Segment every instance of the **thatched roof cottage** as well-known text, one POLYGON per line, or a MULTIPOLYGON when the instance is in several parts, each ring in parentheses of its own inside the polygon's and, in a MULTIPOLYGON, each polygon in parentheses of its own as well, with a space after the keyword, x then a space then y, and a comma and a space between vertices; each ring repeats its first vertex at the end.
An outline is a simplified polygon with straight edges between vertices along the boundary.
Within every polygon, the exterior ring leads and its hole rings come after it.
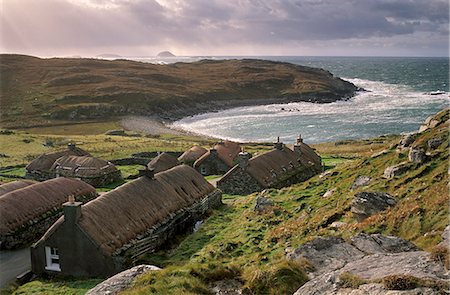
POLYGON ((10 183, 5 183, 0 185, 0 196, 1 196, 15 190, 23 188, 36 183, 36 182, 24 180, 17 180, 19 181, 8 182, 10 183))
POLYGON ((167 153, 163 152, 153 159, 147 164, 148 169, 153 169, 155 174, 157 173, 167 170, 176 166, 180 164, 177 158, 167 153))
POLYGON ((0 196, 0 248, 7 249, 17 248, 37 240, 61 215, 62 211, 62 204, 67 200, 68 196, 72 196, 82 203, 91 200, 97 196, 97 194, 94 188, 80 180, 61 177, 43 182, 34 184, 14 190, 0 196))
POLYGON ((308 146, 299 138, 294 146, 294 150, 289 149, 282 143, 278 141, 275 145, 274 149, 266 153, 250 158, 249 153, 240 153, 238 159, 238 164, 225 174, 217 183, 217 187, 227 194, 239 194, 244 195, 259 191, 268 188, 279 188, 303 181, 322 171, 322 167, 320 157, 308 146))
POLYGON ((206 149, 200 146, 194 146, 189 149, 190 150, 185 151, 182 155, 178 157, 179 162, 190 166, 193 166, 196 160, 197 160, 208 151, 206 149))
POLYGON ((193 167, 203 175, 211 175, 222 174, 226 172, 234 166, 236 158, 241 150, 241 148, 239 144, 230 141, 218 142, 214 147, 204 154, 195 162, 193 167))
POLYGON ((83 156, 65 155, 56 160, 50 169, 53 173, 55 177, 61 176, 75 178, 79 179, 95 187, 101 187, 110 183, 122 181, 121 172, 110 162, 90 156, 83 156))
POLYGON ((68 202, 64 204, 64 216, 59 219, 31 249, 32 259, 32 271, 37 274, 49 273, 76 276, 108 276, 116 273, 132 265, 139 255, 158 248, 177 232, 193 225, 196 220, 200 220, 208 210, 221 204, 221 192, 208 183, 197 171, 187 165, 181 165, 154 175, 152 170, 142 170, 142 176, 111 191, 84 205, 78 202, 68 202))
POLYGON ((41 155, 26 166, 26 173, 25 177, 30 179, 34 179, 40 181, 49 179, 54 178, 54 173, 51 169, 56 160, 64 156, 90 156, 89 153, 75 146, 75 144, 71 143, 66 150, 56 152, 48 153, 41 155))

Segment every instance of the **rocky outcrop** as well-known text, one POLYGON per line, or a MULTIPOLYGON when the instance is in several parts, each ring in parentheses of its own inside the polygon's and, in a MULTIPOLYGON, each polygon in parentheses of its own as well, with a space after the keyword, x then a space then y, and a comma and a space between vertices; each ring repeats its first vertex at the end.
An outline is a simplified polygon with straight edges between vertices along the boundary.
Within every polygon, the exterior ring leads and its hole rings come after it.
POLYGON ((256 204, 254 208, 254 211, 260 213, 264 212, 270 209, 274 204, 275 203, 271 200, 263 196, 258 196, 256 199, 256 204))
POLYGON ((396 165, 387 167, 384 172, 384 177, 390 179, 401 175, 408 171, 409 167, 408 162, 403 162, 396 165))
POLYGON ((366 186, 370 184, 371 178, 372 177, 368 176, 361 175, 356 178, 354 183, 353 184, 351 188, 353 190, 359 187, 361 187, 366 186))
POLYGON ((418 147, 411 147, 408 156, 408 158, 410 162, 419 163, 423 163, 426 159, 427 157, 424 150, 422 148, 418 147))
POLYGON ((427 144, 428 148, 432 150, 438 148, 444 141, 444 139, 440 137, 436 137, 436 138, 431 139, 427 141, 427 144))
POLYGON ((136 277, 151 271, 156 271, 161 269, 157 267, 150 265, 140 265, 132 268, 119 273, 104 281, 88 291, 85 295, 102 295, 107 294, 112 295, 117 294, 130 287, 131 287, 136 277))
POLYGON ((386 193, 380 192, 361 192, 356 194, 354 199, 351 204, 351 211, 357 220, 361 221, 368 217, 381 211, 383 211, 390 207, 395 205, 396 201, 393 197, 386 193))
MULTIPOLYGON (((419 131, 419 133, 423 132, 429 129, 436 127, 440 122, 437 118, 436 120, 436 115, 434 115, 429 117, 425 120, 425 122, 420 126, 419 131)), ((446 111, 448 111, 447 109, 446 111)), ((438 114, 439 116, 439 113, 438 114)))
POLYGON ((392 294, 404 295, 423 294, 441 294, 430 288, 417 288, 405 291, 388 291, 385 286, 379 283, 381 279, 393 275, 409 275, 419 278, 424 278, 442 283, 449 278, 443 265, 430 259, 429 253, 420 250, 414 245, 407 241, 397 237, 390 236, 359 234, 347 242, 340 238, 333 237, 317 238, 301 246, 288 254, 288 259, 307 259, 314 267, 314 271, 310 273, 311 280, 296 291, 295 295, 307 294, 312 295, 327 295, 392 294), (362 282, 360 286, 353 289, 343 287, 343 280, 341 276, 344 272, 360 278, 362 282))
POLYGON ((328 198, 329 197, 335 193, 337 189, 336 188, 332 188, 334 189, 331 189, 326 192, 325 193, 322 197, 324 198, 328 198))
POLYGON ((405 148, 409 147, 415 140, 417 137, 417 133, 414 133, 410 134, 404 135, 399 144, 401 146, 399 147, 405 148))

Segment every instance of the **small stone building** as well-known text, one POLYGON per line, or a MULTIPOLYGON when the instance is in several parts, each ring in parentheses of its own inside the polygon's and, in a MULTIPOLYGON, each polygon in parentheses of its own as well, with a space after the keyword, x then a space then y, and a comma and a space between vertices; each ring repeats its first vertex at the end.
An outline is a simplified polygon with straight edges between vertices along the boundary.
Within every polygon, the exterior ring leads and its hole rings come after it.
POLYGON ((39 275, 44 273, 86 277, 101 276, 109 276, 125 269, 133 264, 139 256, 146 252, 151 251, 161 246, 174 234, 191 227, 197 221, 203 218, 205 213, 221 204, 221 192, 208 183, 197 171, 186 165, 181 165, 154 175, 152 170, 142 170, 142 176, 111 191, 84 205, 79 202, 68 202, 64 204, 64 215, 45 234, 42 238, 31 247, 32 271, 39 275))
POLYGON ((39 181, 50 179, 55 177, 54 173, 51 169, 56 160, 64 156, 90 156, 89 153, 77 147, 72 143, 68 145, 67 150, 44 154, 40 156, 31 162, 26 166, 26 173, 25 177, 29 179, 33 179, 39 181))
POLYGON ((90 156, 83 156, 65 155, 56 160, 50 169, 55 178, 61 176, 75 178, 79 179, 95 187, 101 187, 114 182, 122 181, 121 172, 110 162, 90 156))
POLYGON ((230 141, 218 142, 214 147, 204 154, 195 162, 193 167, 203 175, 211 175, 224 174, 231 168, 235 165, 235 160, 241 150, 241 148, 239 144, 230 141))
POLYGON ((178 157, 179 162, 186 165, 193 166, 195 162, 196 161, 203 155, 208 152, 207 151, 206 149, 200 146, 194 146, 189 149, 190 150, 185 151, 182 155, 178 157))
POLYGON ((94 188, 80 180, 61 177, 34 184, 8 192, 0 197, 0 248, 5 249, 13 249, 30 243, 37 240, 62 214, 62 204, 67 200, 68 196, 72 196, 81 202, 86 202, 95 198, 97 194, 94 188))
POLYGON ((167 153, 163 152, 153 159, 147 164, 148 169, 153 169, 154 173, 158 173, 172 168, 180 164, 177 158, 167 153))
POLYGON ((30 185, 34 184, 36 183, 32 181, 22 180, 17 180, 19 181, 8 182, 10 183, 5 183, 0 185, 0 197, 3 195, 15 190, 26 187, 30 185))
POLYGON ((281 142, 277 142, 274 149, 266 153, 250 158, 249 153, 240 153, 238 159, 238 164, 225 174, 217 183, 217 187, 227 194, 235 194, 246 195, 254 192, 261 191, 267 188, 279 188, 303 181, 321 172, 322 168, 320 157, 308 146, 299 138, 292 151, 281 142))

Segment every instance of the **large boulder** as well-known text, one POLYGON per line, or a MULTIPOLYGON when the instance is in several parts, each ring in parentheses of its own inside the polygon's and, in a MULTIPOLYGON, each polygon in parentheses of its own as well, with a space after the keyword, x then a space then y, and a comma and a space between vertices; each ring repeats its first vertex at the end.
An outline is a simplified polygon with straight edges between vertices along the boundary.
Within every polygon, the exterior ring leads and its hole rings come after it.
POLYGON ((379 234, 374 234, 370 235, 363 233, 361 233, 351 238, 351 244, 360 250, 367 254, 384 253, 395 253, 415 251, 421 250, 410 242, 395 236, 386 236, 379 234))
POLYGON ((403 162, 396 165, 390 166, 385 169, 383 177, 390 179, 399 176, 403 174, 409 170, 409 166, 408 162, 403 162))
POLYGON ((412 134, 407 134, 404 136, 402 138, 400 142, 400 147, 405 148, 410 146, 415 140, 417 136, 417 133, 410 133, 412 134))
POLYGON ((351 238, 349 243, 339 237, 318 237, 310 241, 287 253, 287 259, 292 260, 307 259, 314 267, 314 271, 311 275, 316 276, 334 270, 340 269, 348 263, 357 259, 376 253, 395 253, 421 250, 412 243, 401 238, 393 236, 385 236, 378 234, 370 234, 361 233, 351 238))
POLYGON ((267 198, 262 196, 258 196, 256 199, 256 204, 254 208, 254 211, 260 213, 269 210, 274 204, 275 203, 271 200, 267 198))
POLYGON ((356 194, 351 204, 351 211, 357 220, 361 221, 372 215, 385 210, 390 207, 395 205, 396 201, 393 197, 386 193, 382 192, 361 192, 356 194))
POLYGON ((288 253, 286 259, 293 260, 307 259, 314 267, 315 271, 309 275, 317 276, 329 271, 332 270, 340 269, 352 260, 364 257, 365 253, 353 246, 345 242, 342 238, 336 237, 318 237, 288 253))
POLYGON ((407 275, 432 280, 443 283, 449 278, 443 264, 433 261, 428 253, 420 250, 409 242, 397 237, 390 236, 359 234, 347 242, 337 237, 318 238, 301 246, 288 254, 288 258, 293 259, 306 258, 313 264, 314 270, 310 274, 311 280, 296 291, 295 295, 361 295, 365 294, 416 295, 436 295, 441 293, 430 288, 417 288, 410 290, 401 291, 387 290, 385 286, 377 282, 388 276, 397 275, 407 275), (354 289, 344 288, 341 275, 347 273, 363 280, 362 284, 354 289), (329 263, 334 259, 334 263, 329 263))
POLYGON ((418 147, 411 147, 409 151, 408 158, 410 162, 421 163, 423 163, 426 159, 427 157, 424 150, 422 148, 418 147))
POLYGON ((105 295, 103 294, 113 295, 117 294, 130 287, 131 287, 136 277, 150 271, 156 271, 161 269, 157 267, 150 265, 139 265, 132 268, 119 273, 102 282, 87 292, 86 295, 105 295))

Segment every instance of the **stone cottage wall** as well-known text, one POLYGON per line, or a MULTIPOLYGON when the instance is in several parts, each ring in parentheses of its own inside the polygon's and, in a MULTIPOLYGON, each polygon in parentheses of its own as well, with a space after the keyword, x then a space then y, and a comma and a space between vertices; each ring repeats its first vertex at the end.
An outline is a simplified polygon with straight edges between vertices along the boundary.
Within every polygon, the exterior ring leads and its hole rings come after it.
POLYGON ((200 165, 199 165, 194 168, 203 175, 211 175, 224 174, 230 169, 217 155, 211 154, 209 156, 204 159, 203 160, 200 165), (201 173, 204 166, 206 169, 206 173, 201 173))
POLYGON ((225 193, 229 194, 242 195, 247 195, 256 192, 261 191, 265 188, 259 184, 250 174, 245 171, 240 167, 236 167, 223 181, 219 180, 217 183, 217 187, 225 193))

